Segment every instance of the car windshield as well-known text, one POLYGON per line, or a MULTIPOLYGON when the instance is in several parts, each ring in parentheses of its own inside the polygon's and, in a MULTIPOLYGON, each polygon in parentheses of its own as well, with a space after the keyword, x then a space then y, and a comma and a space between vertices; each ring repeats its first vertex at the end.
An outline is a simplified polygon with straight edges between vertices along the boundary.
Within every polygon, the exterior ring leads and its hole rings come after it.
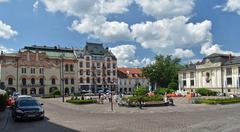
POLYGON ((19 107, 32 106, 37 106, 40 104, 35 100, 20 100, 18 104, 19 107))

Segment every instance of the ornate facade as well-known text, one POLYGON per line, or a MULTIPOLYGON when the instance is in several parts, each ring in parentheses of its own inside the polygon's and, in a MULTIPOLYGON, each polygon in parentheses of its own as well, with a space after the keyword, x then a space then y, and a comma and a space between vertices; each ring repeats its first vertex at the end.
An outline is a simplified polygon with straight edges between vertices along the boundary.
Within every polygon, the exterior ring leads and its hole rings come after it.
POLYGON ((84 92, 92 92, 94 93, 99 91, 100 90, 106 91, 107 90, 111 90, 111 88, 114 92, 117 87, 117 60, 116 58, 111 52, 108 48, 104 48, 102 44, 90 43, 86 43, 86 46, 82 49, 75 49, 75 54, 78 60, 78 73, 79 87, 79 91, 84 92))
POLYGON ((58 47, 36 46, 29 46, 31 47, 26 46, 17 53, 6 53, 6 54, 2 52, 0 56, 0 72, 1 88, 4 88, 10 91, 10 92, 17 91, 23 94, 40 95, 49 94, 58 88, 60 91, 60 86, 64 87, 65 94, 69 94, 75 92, 77 89, 77 80, 76 82, 77 76, 76 72, 77 64, 77 60, 73 53, 73 49, 63 48, 58 47))
POLYGON ((194 91, 198 88, 208 88, 217 91, 221 93, 232 94, 236 94, 240 93, 240 57, 230 55, 218 54, 213 54, 204 58, 202 61, 195 64, 191 64, 187 65, 184 69, 179 72, 179 90, 194 91))

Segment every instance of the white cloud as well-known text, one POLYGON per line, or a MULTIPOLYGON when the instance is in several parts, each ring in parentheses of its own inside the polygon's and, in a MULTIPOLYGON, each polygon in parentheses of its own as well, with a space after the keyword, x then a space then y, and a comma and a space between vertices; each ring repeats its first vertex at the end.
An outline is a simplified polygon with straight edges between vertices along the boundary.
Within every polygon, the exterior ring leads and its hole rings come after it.
POLYGON ((128 6, 131 5, 132 1, 133 0, 60 0, 41 0, 45 5, 47 7, 47 11, 52 12, 54 13, 59 11, 60 12, 68 14, 66 15, 71 15, 80 17, 84 17, 86 15, 90 15, 94 16, 99 15, 118 13, 123 13, 127 11, 128 11, 128 6))
POLYGON ((2 21, 0 19, 0 38, 8 39, 18 34, 16 31, 12 30, 12 27, 11 26, 6 24, 2 21))
POLYGON ((35 3, 33 5, 33 10, 36 11, 38 9, 39 5, 39 1, 35 1, 35 3))
POLYGON ((194 5, 194 0, 135 0, 138 5, 142 8, 143 12, 147 14, 155 17, 159 19, 166 18, 170 18, 178 16, 187 15, 188 15, 192 12, 194 5))
POLYGON ((3 51, 5 53, 11 53, 15 52, 15 50, 10 48, 6 48, 5 46, 0 44, 0 51, 3 51))
POLYGON ((180 48, 184 49, 189 48, 195 46, 199 46, 204 43, 210 41, 211 41, 212 34, 210 33, 211 27, 211 21, 206 20, 200 23, 192 23, 188 22, 188 18, 187 18, 183 16, 179 16, 172 19, 164 19, 153 22, 149 22, 138 24, 132 25, 131 27, 133 36, 138 43, 140 43, 143 48, 150 49, 154 52, 156 53, 167 54, 174 54, 175 49, 180 48))
POLYGON ((127 40, 131 39, 131 35, 128 24, 123 22, 111 21, 113 22, 106 21, 106 18, 103 16, 97 16, 95 17, 91 16, 87 16, 85 17, 79 21, 77 20, 73 21, 72 26, 71 25, 70 29, 76 31, 80 33, 87 33, 98 37, 105 41, 110 41, 123 40, 127 40))
POLYGON ((240 14, 240 0, 227 0, 227 3, 224 5, 222 10, 224 11, 231 12, 236 12, 239 16, 240 14))
POLYGON ((110 47, 111 52, 117 57, 118 61, 118 66, 123 67, 142 67, 152 63, 154 62, 152 61, 148 58, 143 58, 142 60, 136 59, 135 55, 136 53, 136 46, 132 45, 122 45, 118 46, 115 47, 111 48, 110 47))
POLYGON ((220 45, 216 44, 208 43, 206 43, 202 45, 201 50, 201 54, 208 55, 215 53, 227 54, 231 54, 236 56, 240 56, 240 52, 235 52, 226 50, 222 50, 220 45))
POLYGON ((0 0, 0 4, 2 2, 8 2, 10 0, 0 0))
POLYGON ((195 55, 192 50, 186 49, 187 50, 181 49, 175 49, 175 53, 172 55, 179 58, 191 58, 195 56, 195 55))

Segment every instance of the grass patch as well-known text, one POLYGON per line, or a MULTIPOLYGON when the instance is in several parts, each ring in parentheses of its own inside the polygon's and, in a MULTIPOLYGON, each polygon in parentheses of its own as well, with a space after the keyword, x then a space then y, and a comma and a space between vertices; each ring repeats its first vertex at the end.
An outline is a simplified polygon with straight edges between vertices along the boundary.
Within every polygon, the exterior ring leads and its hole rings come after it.
POLYGON ((220 104, 224 105, 225 104, 229 104, 240 103, 240 98, 221 98, 219 99, 197 99, 195 102, 195 103, 200 104, 210 104, 211 105, 220 104))
POLYGON ((75 100, 70 99, 68 100, 66 100, 66 102, 79 105, 80 104, 88 104, 97 103, 97 100, 82 100, 76 99, 78 100, 73 99, 75 100))

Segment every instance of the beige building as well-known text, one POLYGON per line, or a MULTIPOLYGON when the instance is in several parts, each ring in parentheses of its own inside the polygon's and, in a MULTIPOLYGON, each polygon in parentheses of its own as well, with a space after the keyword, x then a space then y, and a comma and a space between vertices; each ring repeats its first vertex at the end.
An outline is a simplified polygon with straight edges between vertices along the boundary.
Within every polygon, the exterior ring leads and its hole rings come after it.
POLYGON ((147 80, 144 76, 143 78, 142 72, 140 68, 118 68, 118 92, 121 93, 127 94, 131 94, 133 93, 135 88, 138 86, 144 86, 149 87, 149 83, 148 78, 147 80))
POLYGON ((202 61, 195 64, 191 64, 187 65, 184 69, 179 72, 179 90, 194 91, 198 88, 208 88, 217 91, 221 93, 232 94, 236 94, 240 93, 240 57, 228 55, 220 54, 213 54, 204 58, 202 61))
POLYGON ((62 48, 55 46, 56 47, 38 46, 27 46, 17 52, 18 53, 1 53, 0 58, 0 72, 1 88, 4 88, 12 92, 17 91, 23 94, 39 95, 48 94, 52 92, 57 89, 61 90, 61 86, 64 87, 65 94, 73 93, 77 90, 78 82, 76 81, 77 77, 77 73, 75 72, 77 67, 77 60, 73 53, 73 49, 66 48, 62 48), (60 85, 62 81, 62 85, 60 85))
POLYGON ((90 43, 86 43, 86 46, 82 49, 76 49, 74 50, 76 57, 77 55, 78 63, 78 77, 79 83, 78 85, 79 91, 84 92, 91 92, 95 93, 101 90, 102 91, 106 91, 112 89, 114 92, 117 87, 117 60, 116 58, 108 48, 104 48, 102 44, 90 43))

